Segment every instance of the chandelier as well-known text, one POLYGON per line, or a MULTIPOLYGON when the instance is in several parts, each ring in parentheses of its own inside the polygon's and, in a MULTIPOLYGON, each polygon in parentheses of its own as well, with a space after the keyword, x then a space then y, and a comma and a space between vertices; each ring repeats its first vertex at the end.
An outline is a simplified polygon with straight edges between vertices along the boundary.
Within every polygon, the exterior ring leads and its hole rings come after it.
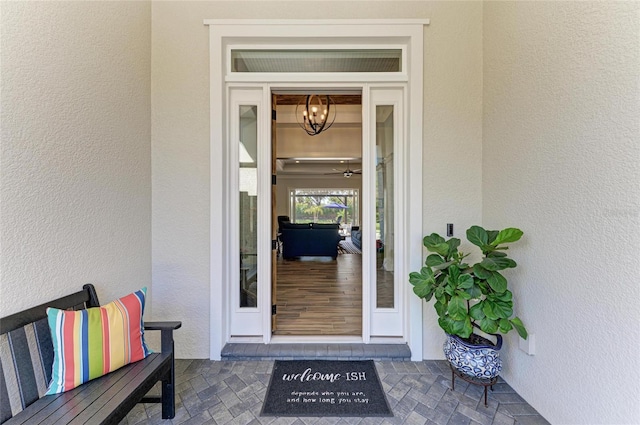
POLYGON ((323 96, 315 95, 309 95, 299 101, 296 108, 296 115, 298 123, 307 133, 312 136, 317 135, 331 127, 334 122, 336 117, 335 104, 331 98, 327 95, 323 96))

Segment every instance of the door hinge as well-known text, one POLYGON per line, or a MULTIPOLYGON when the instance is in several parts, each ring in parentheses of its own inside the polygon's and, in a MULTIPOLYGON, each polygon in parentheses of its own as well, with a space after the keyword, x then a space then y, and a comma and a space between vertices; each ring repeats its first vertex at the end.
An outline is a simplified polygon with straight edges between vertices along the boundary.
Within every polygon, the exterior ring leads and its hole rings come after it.
POLYGON ((274 109, 272 109, 272 120, 276 121, 276 110, 274 109))
POLYGON ((276 175, 274 175, 276 174, 272 175, 272 185, 276 185, 277 184, 276 181, 276 175))
POLYGON ((277 240, 272 240, 272 248, 270 249, 275 250, 277 249, 277 240))
POLYGON ((272 305, 271 315, 272 313, 272 315, 276 315, 277 313, 277 305, 272 305))

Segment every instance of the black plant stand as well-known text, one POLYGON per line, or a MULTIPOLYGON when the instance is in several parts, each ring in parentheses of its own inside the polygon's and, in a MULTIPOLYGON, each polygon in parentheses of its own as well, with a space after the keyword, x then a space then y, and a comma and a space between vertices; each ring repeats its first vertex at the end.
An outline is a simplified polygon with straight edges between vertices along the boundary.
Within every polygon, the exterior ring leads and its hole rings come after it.
POLYGON ((486 408, 487 406, 487 387, 490 387, 493 392, 493 385, 497 383, 498 377, 490 378, 478 378, 467 375, 461 372, 456 369, 449 363, 450 368, 452 372, 452 391, 456 390, 455 389, 455 376, 457 376, 463 380, 471 384, 485 387, 484 388, 484 402, 486 408))

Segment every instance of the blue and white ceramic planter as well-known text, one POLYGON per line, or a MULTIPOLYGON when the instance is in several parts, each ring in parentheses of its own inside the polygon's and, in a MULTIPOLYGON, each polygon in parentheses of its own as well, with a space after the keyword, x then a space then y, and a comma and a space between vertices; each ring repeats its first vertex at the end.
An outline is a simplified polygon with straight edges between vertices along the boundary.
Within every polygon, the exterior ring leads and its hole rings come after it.
POLYGON ((499 375, 502 368, 502 362, 499 355, 499 351, 502 345, 502 337, 496 334, 497 342, 495 345, 491 344, 483 345, 473 345, 457 336, 447 334, 447 339, 443 346, 445 356, 454 368, 463 373, 470 376, 483 379, 491 379, 499 375))

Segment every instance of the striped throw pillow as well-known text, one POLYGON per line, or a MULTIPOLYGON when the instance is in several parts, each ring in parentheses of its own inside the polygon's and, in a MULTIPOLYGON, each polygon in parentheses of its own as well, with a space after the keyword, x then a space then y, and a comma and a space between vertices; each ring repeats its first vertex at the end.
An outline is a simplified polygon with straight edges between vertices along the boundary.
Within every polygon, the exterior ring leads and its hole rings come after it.
POLYGON ((52 370, 52 379, 46 394, 55 394, 70 390, 88 381, 120 368, 124 365, 144 359, 150 352, 144 340, 143 315, 147 288, 142 289, 103 306, 75 311, 68 311, 52 308, 47 309, 48 320, 54 349, 54 358, 52 370))

